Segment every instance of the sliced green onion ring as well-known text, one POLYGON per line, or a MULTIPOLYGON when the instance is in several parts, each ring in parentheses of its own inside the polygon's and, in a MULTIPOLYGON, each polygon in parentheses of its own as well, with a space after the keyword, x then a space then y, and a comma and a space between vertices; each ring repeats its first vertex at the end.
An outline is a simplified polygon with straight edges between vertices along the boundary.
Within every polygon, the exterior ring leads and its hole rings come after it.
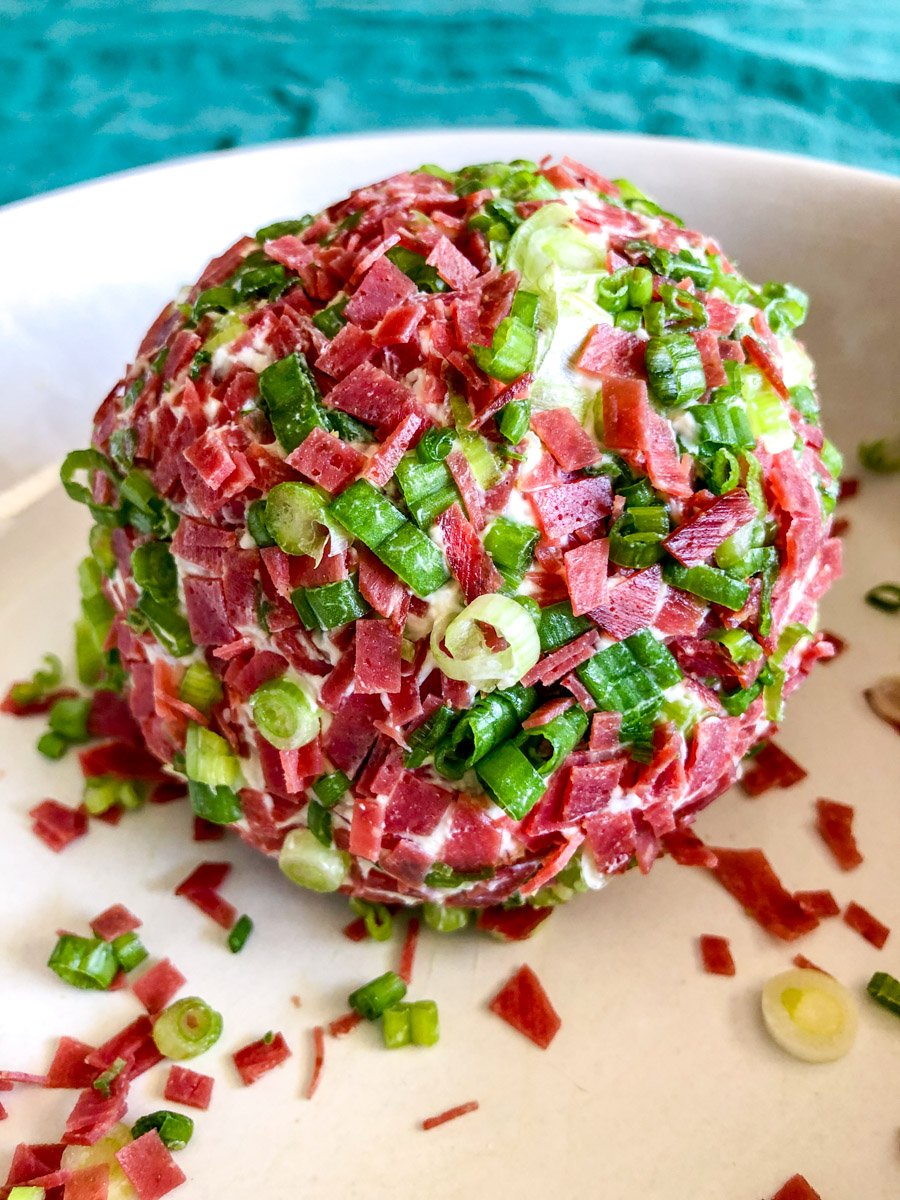
POLYGON ((249 705, 253 720, 263 737, 279 750, 292 750, 308 744, 319 733, 320 721, 319 711, 300 683, 286 678, 280 678, 263 684, 250 696, 249 705))
POLYGON ((769 980, 763 988, 761 999, 763 1020, 769 1033, 779 1046, 801 1060, 814 1063, 831 1062, 843 1057, 852 1047, 858 1027, 858 1014, 856 1004, 849 990, 828 974, 814 969, 796 968, 782 973, 769 980))
POLYGON ((440 670, 450 678, 473 684, 483 691, 515 685, 535 664, 540 656, 540 642, 536 625, 529 613, 512 599, 499 594, 479 596, 455 616, 448 616, 436 623, 431 634, 431 651, 440 670), (491 626, 507 643, 506 648, 494 652, 487 645, 477 623, 491 626), (441 647, 442 640, 447 650, 441 647))
POLYGON ((312 891, 325 893, 337 891, 344 883, 349 866, 349 855, 333 846, 327 847, 322 844, 312 831, 306 828, 295 828, 286 836, 279 855, 279 868, 293 883, 312 891))
POLYGON ((196 1057, 210 1048, 220 1037, 223 1027, 222 1015, 199 997, 187 997, 174 1003, 160 1013, 154 1023, 152 1035, 158 1049, 167 1059, 180 1060, 196 1057))
POLYGON ((320 561, 329 537, 329 527, 325 517, 326 499, 313 487, 297 482, 290 481, 275 485, 267 495, 265 509, 265 526, 280 548, 286 553, 294 555, 308 555, 320 561))

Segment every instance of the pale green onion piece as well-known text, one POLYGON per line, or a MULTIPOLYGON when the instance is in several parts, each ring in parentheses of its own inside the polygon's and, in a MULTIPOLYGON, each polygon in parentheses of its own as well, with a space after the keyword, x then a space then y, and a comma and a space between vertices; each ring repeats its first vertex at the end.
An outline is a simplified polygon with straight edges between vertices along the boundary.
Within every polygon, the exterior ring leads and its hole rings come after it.
POLYGON ((184 1060, 198 1056, 214 1045, 221 1035, 223 1027, 222 1016, 199 997, 187 997, 174 1003, 160 1013, 154 1023, 152 1035, 158 1050, 167 1058, 174 1060, 184 1060))
POLYGON ((431 634, 431 651, 440 670, 450 678, 473 684, 483 691, 509 687, 518 682, 535 665, 540 655, 540 640, 535 622, 525 608, 510 598, 499 594, 479 596, 456 616, 448 616, 436 623, 431 634), (506 648, 498 651, 489 649, 478 626, 479 622, 491 626, 507 643, 506 648), (447 651, 440 647, 442 639, 447 651))
POLYGON ((414 1001, 410 1006, 409 1014, 411 1038, 414 1045, 421 1046, 428 1046, 435 1045, 439 1040, 440 1034, 438 1009, 436 1003, 430 1000, 414 1001))
POLYGON ((134 1140, 130 1130, 124 1123, 118 1123, 112 1127, 104 1137, 90 1146, 68 1145, 63 1152, 60 1166, 64 1170, 75 1172, 99 1166, 107 1166, 109 1170, 107 1200, 137 1200, 137 1195, 114 1155, 134 1140))
POLYGON ((26 1186, 15 1186, 7 1193, 7 1200, 45 1200, 46 1193, 44 1187, 28 1185, 26 1186))
POLYGON ((189 665, 179 685, 179 698, 186 703, 205 715, 222 699, 223 693, 222 684, 206 663, 201 660, 189 665))
POLYGON ((769 980, 763 989, 761 998, 763 1021, 774 1041, 791 1054, 804 1061, 818 1063, 834 1061, 844 1056, 851 1048, 855 1039, 858 1025, 858 1010, 849 990, 829 975, 814 969, 797 968, 782 973, 769 980))
POLYGON ((237 791, 244 783, 239 761, 224 738, 192 721, 187 728, 185 751, 185 772, 188 778, 214 788, 222 785, 237 791))
POLYGON ((319 732, 320 722, 319 712, 306 692, 297 682, 284 678, 263 683, 250 697, 249 706, 253 720, 263 737, 279 750, 297 749, 313 740, 319 732))
POLYGON ((280 548, 288 554, 297 555, 309 555, 319 562, 328 539, 329 529, 325 516, 326 500, 318 490, 308 485, 296 482, 284 482, 273 487, 266 497, 265 518, 266 526, 280 548))
POLYGON ((422 912, 425 923, 430 929, 440 933, 449 933, 456 932, 464 928, 469 924, 470 916, 469 909, 454 907, 448 907, 437 903, 425 902, 422 912))
POLYGON ((489 443, 478 433, 468 428, 472 420, 472 415, 464 399, 451 393, 450 404, 460 446, 480 486, 487 491, 500 478, 501 470, 494 455, 489 448, 489 443))
POLYGON ((286 836, 279 855, 279 868, 294 883, 309 890, 325 893, 337 891, 345 881, 349 865, 349 856, 334 846, 325 847, 308 828, 295 828, 286 836))
POLYGON ((792 448, 794 435, 787 407, 756 367, 744 366, 741 373, 741 386, 750 426, 755 438, 763 440, 766 448, 771 454, 792 448))

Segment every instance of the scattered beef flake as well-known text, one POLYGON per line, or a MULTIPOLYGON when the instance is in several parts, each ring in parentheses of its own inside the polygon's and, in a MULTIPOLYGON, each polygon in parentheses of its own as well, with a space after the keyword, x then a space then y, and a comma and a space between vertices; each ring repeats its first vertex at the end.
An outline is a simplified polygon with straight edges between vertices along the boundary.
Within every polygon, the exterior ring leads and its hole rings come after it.
POLYGON ((305 1094, 308 1100, 312 1099, 319 1085, 324 1064, 325 1052, 325 1029, 321 1026, 315 1026, 312 1031, 314 1054, 313 1068, 305 1094))
POLYGON ((411 982, 419 934, 420 925, 419 918, 411 917, 408 922, 406 934, 401 951, 398 973, 408 986, 411 982))
POLYGON ((683 866, 698 866, 713 868, 717 865, 717 858, 715 853, 711 848, 706 846, 698 836, 689 829, 681 827, 674 830, 664 836, 662 840, 664 849, 670 854, 676 863, 683 866))
POLYGON ((728 939, 717 935, 701 935, 699 939, 700 950, 704 969, 707 973, 723 976, 734 976, 737 972, 728 939))
POLYGON ((819 918, 835 917, 840 914, 840 907, 830 890, 797 891, 794 895, 794 899, 808 912, 819 918))
POLYGON ((856 496, 860 489, 860 482, 858 478, 852 477, 845 477, 841 479, 839 486, 838 501, 841 502, 856 496))
POLYGON ((88 1055, 94 1053, 93 1047, 76 1039, 64 1036, 60 1039, 47 1073, 45 1087, 50 1088, 64 1088, 83 1089, 91 1086, 98 1073, 96 1068, 91 1066, 85 1061, 88 1055))
POLYGON ((561 1026, 561 1020, 534 972, 524 964, 490 1002, 489 1009, 542 1049, 548 1049, 561 1026))
POLYGON ((243 1083, 248 1086, 254 1083, 264 1074, 285 1062, 291 1053, 282 1034, 278 1032, 268 1041, 263 1038, 244 1047, 233 1054, 233 1060, 243 1083))
POLYGON ((88 830, 88 817, 81 809, 72 809, 52 799, 46 799, 29 811, 29 815, 32 819, 32 831, 38 837, 52 850, 58 853, 75 840, 85 835, 88 830))
POLYGON ((740 782, 740 786, 746 795, 754 798, 775 787, 787 788, 807 777, 807 772, 786 753, 772 741, 767 741, 750 762, 740 782))
POLYGON ((787 1181, 772 1198, 772 1200, 822 1200, 821 1196, 809 1183, 803 1175, 796 1174, 787 1181))
POLYGON ((829 975, 830 973, 826 971, 815 963, 799 952, 798 954, 794 955, 792 961, 794 966, 801 969, 808 969, 817 971, 823 974, 829 975))
POLYGON ((223 928, 230 931, 238 915, 236 908, 218 894, 218 889, 230 872, 231 864, 223 862, 202 862, 175 888, 175 894, 188 900, 223 928))
POLYGON ((478 1110, 479 1106, 479 1101, 470 1101, 449 1109, 435 1116, 427 1118, 422 1121, 422 1129, 426 1131, 433 1129, 457 1118, 478 1110))
POLYGON ((852 870, 863 862, 863 858, 858 849, 852 830, 854 811, 852 806, 819 797, 816 802, 817 816, 817 830, 839 866, 844 871, 852 870))
POLYGON ((330 1022, 327 1028, 328 1032, 331 1037, 338 1038, 344 1036, 349 1033, 361 1023, 362 1018, 357 1012, 348 1012, 330 1022))
POLYGON ((6 1120, 8 1117, 8 1112, 4 1106, 0 1103, 0 1120, 6 1120))
POLYGON ((199 864, 186 879, 175 888, 175 895, 187 895, 198 889, 218 889, 227 877, 231 870, 231 864, 226 862, 211 862, 207 861, 199 864))
POLYGON ((101 913, 90 922, 91 928, 96 936, 106 942, 110 942, 127 933, 135 931, 142 925, 141 921, 123 905, 117 903, 101 913))
POLYGON ((349 940, 356 942, 360 942, 366 939, 369 935, 364 918, 359 917, 343 928, 342 933, 349 940))
POLYGON ((845 536, 849 530, 851 526, 850 520, 844 517, 839 517, 834 520, 831 531, 833 536, 839 538, 845 536))
POLYGON ((476 924, 478 929, 493 934, 506 941, 523 941, 530 937, 535 931, 553 912, 552 907, 539 907, 525 905, 510 909, 505 909, 500 906, 486 908, 479 912, 476 924))
POLYGON ((882 949, 890 934, 890 928, 882 923, 863 907, 855 902, 850 902, 843 914, 843 919, 848 926, 856 931, 866 940, 878 949, 882 949))
POLYGON ((774 936, 786 941, 794 940, 818 927, 818 918, 805 910, 792 894, 785 890, 763 852, 758 849, 742 849, 713 848, 718 864, 709 870, 718 881, 741 905, 747 914, 774 936))
POLYGON ((21 685, 29 685, 31 681, 19 681, 13 683, 0 704, 0 712, 17 717, 47 714, 58 700, 65 699, 77 698, 78 694, 74 689, 64 688, 47 693, 40 697, 26 702, 17 701, 14 697, 14 689, 21 685))
POLYGON ((164 1091, 164 1098, 169 1101, 206 1111, 210 1104, 215 1080, 211 1077, 174 1064, 170 1069, 164 1091))
POLYGON ((824 631, 824 640, 831 645, 833 652, 830 659, 825 659, 821 661, 827 662, 832 661, 847 650, 847 644, 846 640, 830 630, 824 631))
POLYGON ((157 1014, 167 1007, 181 987, 186 983, 186 979, 169 959, 163 959, 149 968, 132 986, 133 992, 149 1014, 157 1014))
POLYGON ((140 1200, 158 1200, 186 1181, 186 1175, 175 1162, 156 1130, 152 1129, 118 1151, 115 1156, 123 1171, 131 1183, 140 1200))
POLYGON ((62 1155, 65 1148, 62 1143, 46 1144, 34 1144, 20 1143, 15 1147, 5 1183, 6 1187, 28 1184, 32 1180, 56 1172, 60 1167, 62 1155))
POLYGON ((108 1164, 102 1163, 96 1166, 77 1170, 66 1181, 64 1191, 64 1200, 107 1200, 110 1170, 108 1164))

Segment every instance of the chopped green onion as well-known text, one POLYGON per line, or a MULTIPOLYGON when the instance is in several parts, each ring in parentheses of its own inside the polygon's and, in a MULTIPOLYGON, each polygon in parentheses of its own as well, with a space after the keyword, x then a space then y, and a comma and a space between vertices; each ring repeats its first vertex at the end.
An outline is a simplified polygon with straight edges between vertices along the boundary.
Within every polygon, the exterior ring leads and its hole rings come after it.
POLYGON ((89 533, 89 545, 91 552, 103 575, 109 577, 117 568, 117 561, 112 545, 112 537, 110 528, 100 525, 93 525, 89 533))
POLYGON ((446 291, 448 286, 438 273, 435 267, 427 264, 424 256, 403 246, 398 245, 390 248, 386 253, 387 258, 413 281, 419 291, 434 293, 446 291))
POLYGON ((461 448, 479 485, 485 490, 491 487, 500 477, 501 470, 488 442, 475 430, 469 428, 472 421, 472 414, 464 398, 456 393, 450 392, 449 400, 458 439, 461 448))
POLYGON ((10 690, 10 697, 15 704, 24 706, 39 700, 59 686, 63 676, 63 667, 60 659, 55 654, 44 654, 43 661, 46 665, 34 672, 30 680, 14 684, 10 690))
POLYGON ((85 779, 82 796, 82 801, 89 814, 96 816, 106 812, 119 802, 119 785, 120 781, 112 777, 98 776, 85 779))
POLYGON ((729 403, 723 400, 716 400, 707 405, 695 406, 690 409, 690 414, 697 422, 700 442, 741 449, 752 449, 755 443, 754 435, 743 407, 739 404, 729 403))
POLYGON ((185 1148, 191 1139, 195 1123, 189 1116, 168 1110, 160 1110, 139 1118, 132 1127, 132 1138, 137 1139, 151 1130, 156 1130, 161 1140, 168 1150, 178 1151, 185 1148))
POLYGON ((875 972, 867 985, 867 992, 875 1001, 896 1015, 900 1016, 900 981, 889 974, 884 972, 875 972))
POLYGON ((317 562, 321 559, 329 534, 325 518, 326 502, 322 494, 314 487, 298 482, 288 481, 276 485, 268 494, 265 505, 265 525, 279 547, 288 554, 312 556, 317 562))
POLYGON ((288 678, 278 678, 262 684, 249 698, 249 706, 252 718, 258 730, 269 743, 280 750, 294 750, 309 743, 319 732, 320 718, 318 710, 303 687, 288 678))
POLYGON ((434 760, 435 769, 441 774, 452 779, 458 779, 493 748, 511 736, 518 728, 521 722, 535 708, 536 694, 534 689, 518 686, 479 697, 470 709, 459 718, 448 737, 438 746, 434 760))
POLYGON ((158 1050, 167 1058, 179 1061, 195 1057, 203 1053, 218 1041, 223 1029, 222 1016, 199 997, 188 997, 177 1001, 162 1011, 155 1020, 152 1035, 158 1050))
POLYGON ((335 892, 344 884, 349 864, 349 856, 335 847, 325 847, 308 828, 294 828, 286 837, 279 854, 279 868, 289 879, 297 885, 316 892, 335 892))
POLYGON ((45 1200, 46 1195, 46 1191, 42 1186, 23 1185, 12 1187, 7 1196, 7 1200, 45 1200))
POLYGON ((184 657, 192 653, 195 647, 191 637, 189 624, 183 615, 173 608, 154 600, 147 592, 142 594, 130 617, 135 616, 135 620, 149 628, 161 645, 175 657, 184 657))
POLYGON ((307 826, 323 846, 330 847, 333 842, 332 813, 316 800, 309 800, 306 814, 307 826))
POLYGON ((742 629, 728 629, 726 630, 716 630, 706 635, 707 640, 715 641, 725 646, 733 663, 737 665, 743 665, 756 660, 763 654, 762 649, 754 639, 750 633, 742 629))
POLYGON ((545 653, 559 648, 583 633, 594 627, 589 617, 573 615, 570 601, 562 601, 556 604, 542 608, 538 629, 541 653, 545 653))
POLYGON ((528 431, 531 417, 531 408, 530 401, 526 399, 508 401, 497 414, 497 423, 502 436, 512 445, 518 445, 528 431))
POLYGON ((732 716, 742 715, 758 697, 763 689, 765 681, 761 674, 754 683, 745 688, 740 688, 728 693, 721 693, 719 698, 725 711, 732 716))
POLYGON ((414 1001, 409 1007, 409 1014, 411 1038, 413 1044, 417 1046, 433 1046, 440 1040, 438 1008, 435 1002, 430 1000, 414 1001))
POLYGON ((790 283, 770 282, 763 285, 759 296, 764 302, 763 308, 770 328, 775 335, 790 334, 805 322, 808 313, 809 299, 806 293, 790 283))
POLYGON ((368 1020, 377 1020, 389 1008, 403 1000, 406 994, 407 986, 403 979, 393 971, 389 971, 352 992, 347 999, 352 1009, 368 1020))
POLYGON ((225 285, 219 285, 207 289, 199 294, 191 309, 190 320, 196 324, 204 314, 210 311, 224 312, 233 308, 239 300, 235 288, 225 285))
POLYGON ((265 368, 259 375, 260 394, 275 435, 286 453, 290 453, 300 445, 313 428, 328 428, 321 404, 321 395, 304 356, 298 351, 265 368))
POLYGON ((329 306, 313 314, 312 321, 316 328, 330 339, 334 338, 337 334, 347 323, 347 319, 344 315, 344 311, 349 301, 349 297, 343 296, 329 306))
POLYGON ((446 458, 452 450, 454 439, 453 432, 448 428, 436 428, 432 427, 426 431, 415 450, 421 461, 430 462, 439 462, 446 458))
POLYGON ((111 506, 94 504, 90 484, 93 476, 99 469, 110 479, 114 486, 118 486, 118 477, 111 463, 97 450, 91 448, 70 452, 64 460, 60 470, 60 479, 67 495, 76 502, 87 506, 97 523, 106 526, 118 525, 120 521, 117 509, 111 506), (83 471, 88 481, 87 484, 79 482, 79 476, 83 471))
POLYGON ((101 1073, 92 1083, 92 1087, 101 1093, 105 1098, 109 1099, 112 1084, 125 1068, 127 1064, 125 1058, 117 1057, 108 1069, 101 1073))
POLYGON ((194 722, 188 722, 185 749, 185 773, 189 779, 214 788, 220 786, 238 788, 244 784, 239 759, 234 755, 228 742, 221 736, 194 722))
POLYGON ((61 734, 49 731, 41 735, 36 744, 37 751, 46 758, 52 761, 62 759, 71 744, 69 740, 61 734))
POLYGON ((205 662, 198 661, 189 665, 179 685, 179 698, 198 711, 206 715, 220 702, 223 696, 222 684, 205 662))
POLYGON ((750 591, 748 584, 732 578, 722 570, 706 565, 686 567, 673 563, 666 563, 663 569, 664 580, 672 586, 689 592, 712 603, 716 603, 733 611, 740 610, 746 602, 750 591))
POLYGON ((469 924, 470 916, 469 910, 464 908, 447 906, 426 901, 422 908, 423 918, 426 925, 435 932, 444 933, 450 933, 457 932, 463 929, 469 924))
POLYGON ((646 355, 646 367, 649 378, 651 391, 656 402, 663 407, 684 407, 697 401, 708 390, 700 352, 690 334, 673 332, 651 338, 647 344, 646 355))
POLYGON ((287 235, 298 235, 313 224, 315 218, 309 213, 299 218, 277 221, 261 228, 255 233, 255 240, 261 243, 278 239, 287 235))
POLYGON ((362 442, 367 443, 373 441, 373 436, 370 427, 348 414, 336 409, 326 411, 326 417, 329 429, 340 438, 349 442, 362 442))
POLYGON ((310 628, 326 630, 340 627, 365 615, 369 607, 360 594, 355 576, 342 580, 312 588, 297 588, 290 595, 301 619, 310 628))
MULTIPOLYGON (((629 280, 630 272, 629 268, 624 268, 600 279, 597 286, 596 299, 598 304, 606 311, 613 314, 622 313, 629 305, 629 280)), ((651 299, 652 297, 652 276, 651 278, 651 299)))
POLYGON ((312 789, 320 804, 327 809, 334 808, 343 797, 350 786, 350 782, 344 772, 338 770, 321 776, 312 784, 312 789))
POLYGON ((142 533, 153 533, 166 540, 174 533, 178 523, 178 516, 156 491, 148 476, 142 471, 131 469, 119 483, 119 492, 123 507, 123 518, 142 533))
POLYGON ((830 975, 814 969, 798 968, 781 973, 768 981, 762 992, 762 1014, 766 1028, 778 1045, 801 1060, 814 1063, 830 1062, 842 1057, 851 1049, 856 1036, 858 1021, 857 1007, 849 991, 830 975))
POLYGON ((137 434, 133 425, 112 431, 109 440, 109 453, 113 461, 124 473, 132 468, 137 446, 137 434))
POLYGON ((522 750, 507 740, 475 764, 475 771, 485 790, 513 820, 522 820, 540 799, 546 789, 547 781, 534 767, 522 750))
POLYGON ((450 577, 443 555, 433 541, 420 529, 408 522, 387 537, 375 550, 376 556, 421 598, 426 597, 446 583, 450 577))
POLYGON ((440 670, 449 677, 473 684, 484 692, 516 684, 540 658, 540 641, 535 623, 526 610, 508 597, 498 594, 479 596, 458 614, 439 620, 432 630, 430 641, 432 655, 440 670), (506 647, 498 651, 489 649, 479 625, 489 625, 506 641, 506 647), (443 640, 446 649, 440 648, 443 640))
POLYGON ((167 545, 159 541, 150 541, 139 546, 132 552, 131 559, 132 571, 135 582, 144 592, 164 606, 173 607, 177 604, 178 594, 178 574, 174 558, 167 545))
POLYGON ((824 441, 820 451, 820 456, 823 463, 833 479, 838 479, 843 469, 843 457, 838 449, 827 437, 824 441))
POLYGON ((243 811, 238 795, 231 787, 224 785, 211 786, 194 780, 189 780, 188 785, 189 797, 192 809, 195 815, 211 823, 225 825, 233 823, 242 817, 243 811))
POLYGON ((738 486, 741 480, 741 472, 739 459, 726 447, 720 447, 715 453, 709 466, 708 479, 710 490, 719 495, 726 494, 738 486))
POLYGON ((118 963, 113 946, 109 943, 96 939, 63 933, 56 944, 47 964, 63 981, 79 989, 106 990, 118 971, 118 963))
POLYGON ((634 514, 647 512, 652 510, 637 508, 627 509, 612 525, 609 535, 609 558, 613 563, 630 568, 641 568, 651 566, 662 558, 664 551, 662 543, 668 532, 668 517, 664 508, 660 510, 665 520, 666 527, 664 531, 653 529, 639 529, 634 514))
POLYGON ((267 526, 265 517, 266 509, 266 499, 257 499, 250 504, 246 513, 247 529, 257 546, 262 548, 276 545, 275 539, 270 532, 267 526))
POLYGON ((864 597, 866 603, 884 612, 893 613, 900 611, 900 585, 890 582, 885 582, 869 590, 864 597))
POLYGON ((148 952, 135 932, 129 931, 115 938, 111 943, 119 966, 123 972, 128 973, 148 958, 148 952))
POLYGON ((382 1015, 382 1035, 385 1048, 390 1049, 401 1048, 411 1043, 410 1005, 403 1003, 399 1003, 387 1008, 382 1015))
POLYGON ((419 726, 407 735, 408 750, 404 757, 404 766, 408 769, 414 769, 422 765, 428 756, 432 754, 439 743, 448 735, 458 715, 452 707, 445 705, 438 708, 419 726))
POLYGON ((900 471, 900 435, 889 438, 883 438, 867 443, 860 444, 858 448, 858 457, 861 465, 865 468, 874 472, 888 474, 900 471))
POLYGON ((427 887, 436 888, 457 888, 465 884, 484 880, 492 877, 494 869, 487 867, 471 871, 458 871, 443 862, 436 862, 426 875, 424 882, 427 887))
POLYGON ((328 512, 356 538, 374 552, 388 537, 407 523, 403 515, 382 493, 366 480, 361 479, 355 482, 331 502, 328 512))
POLYGON ((574 705, 544 725, 525 730, 516 739, 516 744, 540 775, 549 776, 560 766, 583 737, 588 725, 587 715, 579 706, 574 705))
POLYGON ((405 502, 417 524, 423 527, 431 523, 436 515, 456 499, 457 494, 449 472, 442 462, 434 460, 423 461, 417 454, 410 454, 403 457, 394 472, 405 502), (446 496, 447 500, 443 507, 437 508, 438 502, 442 503, 446 496))
POLYGON ((80 743, 89 739, 88 722, 91 701, 83 698, 64 698, 55 702, 49 713, 48 723, 51 731, 63 737, 70 743, 80 743))
POLYGON ((354 897, 350 901, 350 907, 357 915, 363 918, 368 935, 375 941, 386 941, 391 938, 393 930, 393 920, 391 912, 383 903, 371 903, 354 897))
POLYGON ((662 704, 662 692, 655 680, 638 661, 628 644, 619 642, 601 651, 576 668, 576 674, 602 711, 620 711, 623 716, 621 731, 622 740, 639 741, 643 733, 656 717, 662 704))
POLYGON ((227 944, 230 951, 236 954, 242 950, 254 928, 252 919, 247 914, 241 914, 228 934, 227 944))
POLYGON ((515 317, 510 316, 503 319, 497 327, 490 346, 474 344, 469 347, 472 355, 479 367, 488 375, 508 384, 534 368, 537 352, 537 336, 534 330, 515 317))
POLYGON ((502 515, 492 523, 484 540, 484 546, 508 584, 516 588, 531 565, 535 547, 540 538, 540 533, 536 528, 516 522, 502 515))
POLYGON ((642 630, 624 640, 624 644, 637 662, 650 677, 660 688, 666 689, 683 679, 683 674, 675 658, 664 643, 658 639, 648 630, 642 630))

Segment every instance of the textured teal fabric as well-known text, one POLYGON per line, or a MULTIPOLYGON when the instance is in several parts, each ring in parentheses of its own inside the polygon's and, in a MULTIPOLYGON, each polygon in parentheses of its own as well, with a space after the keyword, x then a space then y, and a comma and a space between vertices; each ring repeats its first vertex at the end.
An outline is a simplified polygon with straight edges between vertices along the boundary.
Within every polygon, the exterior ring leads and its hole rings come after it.
POLYGON ((110 172, 179 155, 301 135, 420 126, 545 125, 680 135, 800 152, 887 171, 900 171, 900 0, 532 0, 405 0, 392 4, 363 0, 0 0, 0 143, 3 147, 0 202, 110 172))

